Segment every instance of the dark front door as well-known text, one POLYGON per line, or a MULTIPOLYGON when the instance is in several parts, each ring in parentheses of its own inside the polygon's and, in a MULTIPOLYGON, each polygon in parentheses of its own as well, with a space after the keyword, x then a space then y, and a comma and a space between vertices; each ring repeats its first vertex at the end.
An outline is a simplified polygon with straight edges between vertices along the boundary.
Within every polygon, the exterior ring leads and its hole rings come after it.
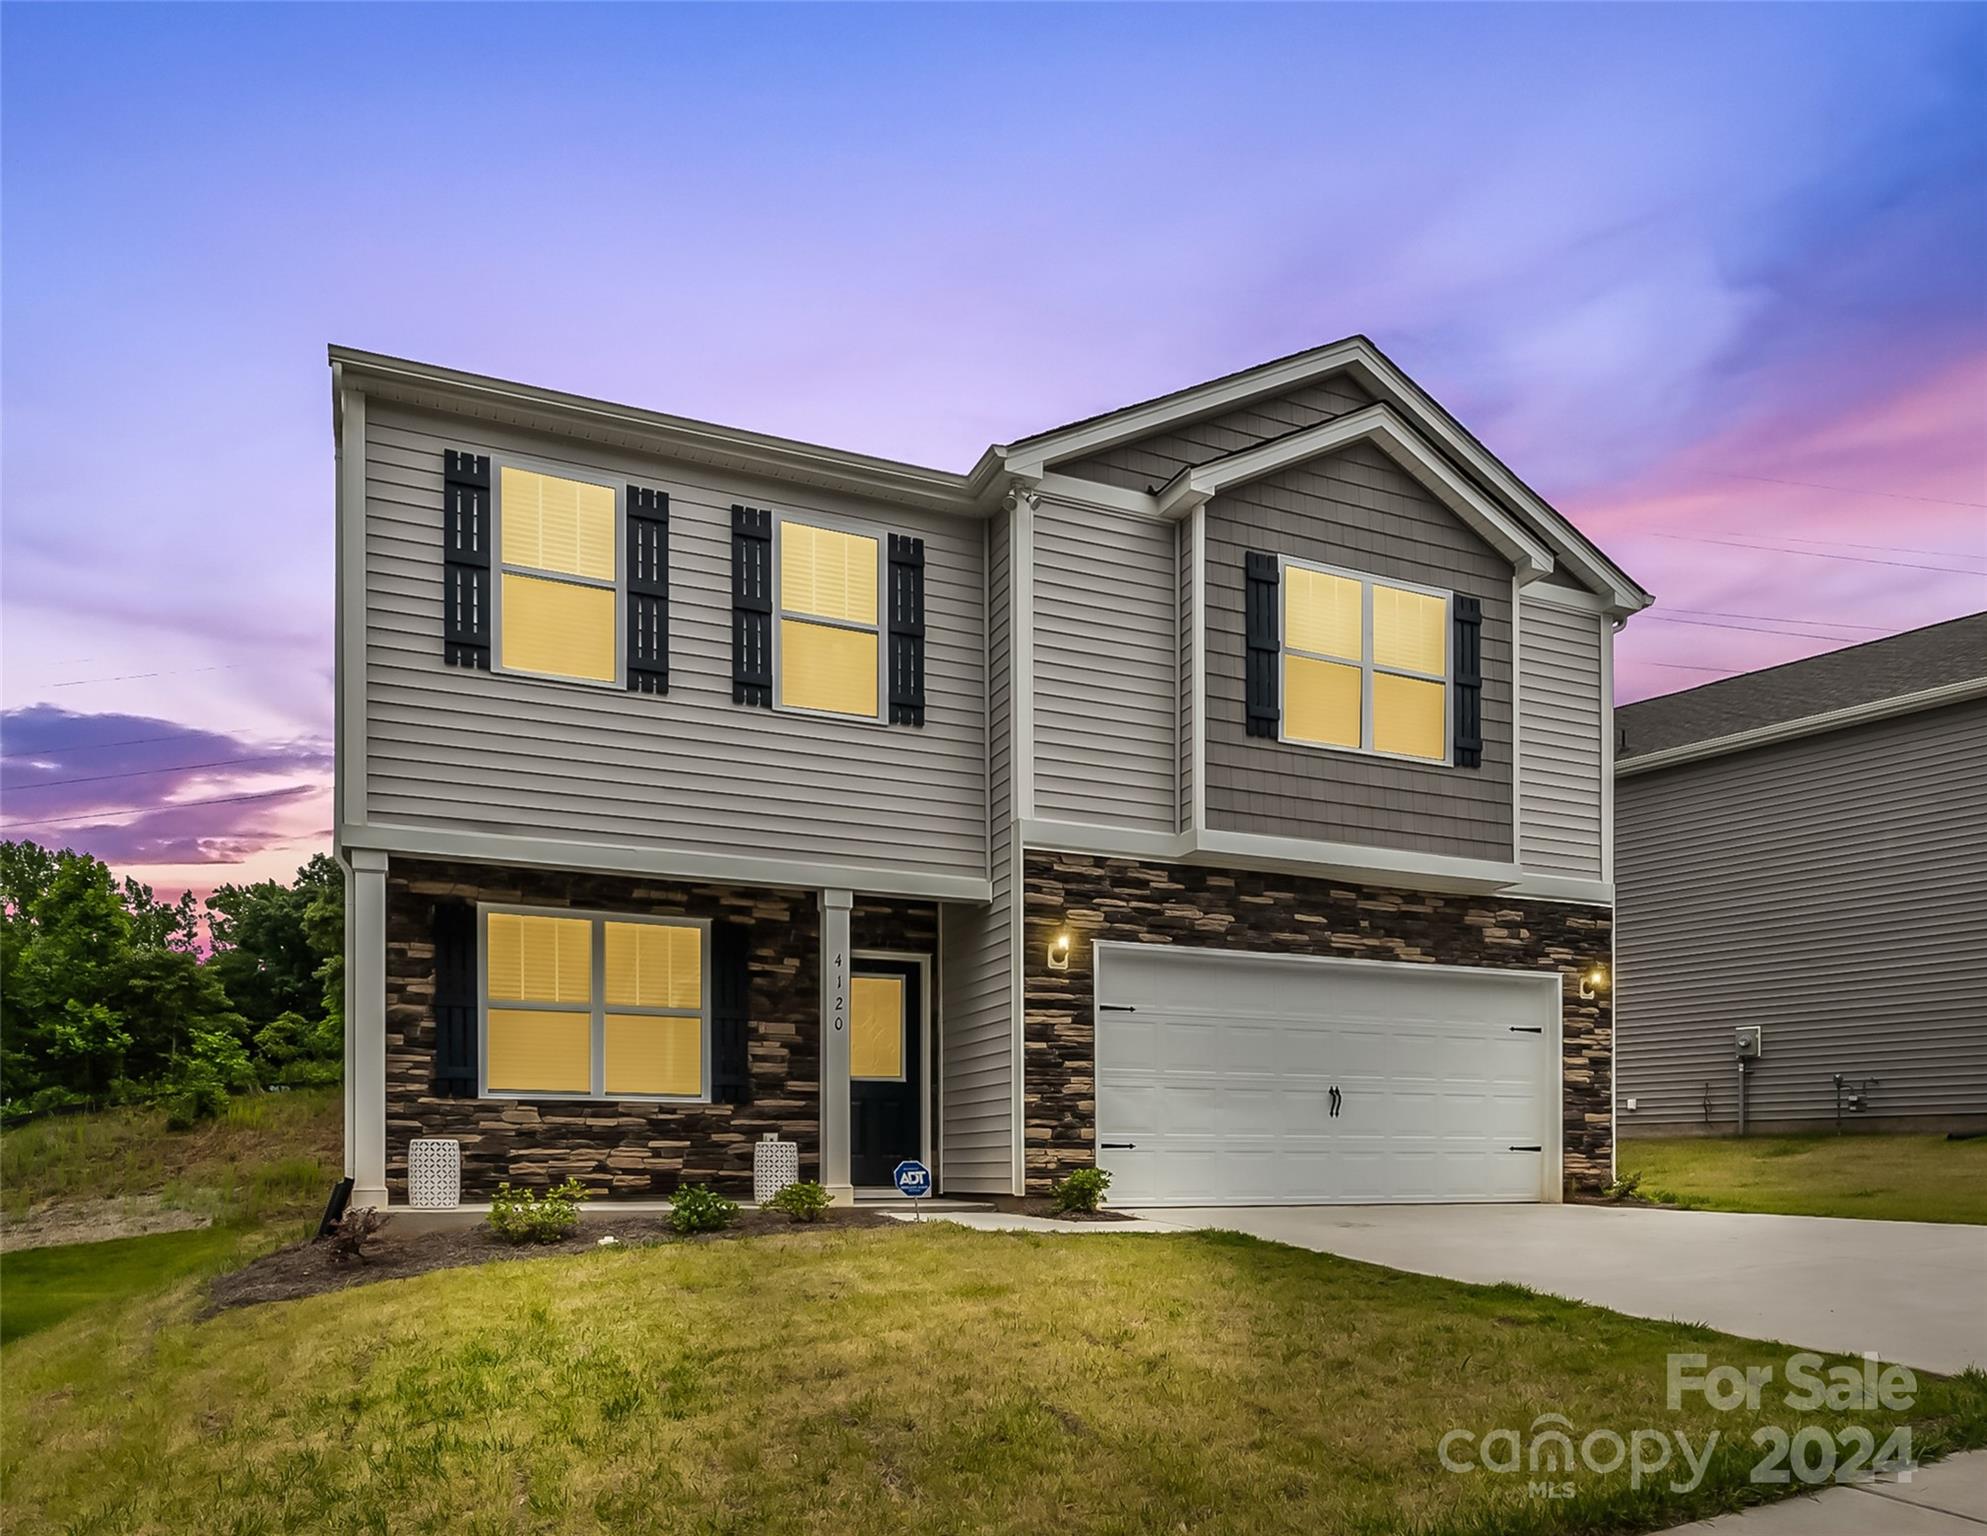
POLYGON ((923 1158, 922 1079, 922 967, 915 961, 856 959, 852 966, 850 1062, 850 1178, 856 1187, 890 1187, 896 1165, 905 1160, 923 1158))

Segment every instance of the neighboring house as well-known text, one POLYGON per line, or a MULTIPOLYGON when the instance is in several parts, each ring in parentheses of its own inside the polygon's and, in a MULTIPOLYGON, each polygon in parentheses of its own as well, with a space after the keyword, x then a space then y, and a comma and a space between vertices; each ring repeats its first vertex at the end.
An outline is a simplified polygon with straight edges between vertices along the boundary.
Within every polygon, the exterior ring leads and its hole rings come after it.
POLYGON ((1739 1030, 1758 1029, 1758 1055, 1745 1066, 1746 1125, 1753 1130, 1819 1130, 1843 1123, 1873 1129, 1987 1128, 1987 614, 1975 615, 1618 709, 1617 783, 1619 1128, 1623 1134, 1733 1134, 1740 1121, 1739 1030))
POLYGON ((599 1194, 654 1197, 692 1180, 746 1189, 755 1141, 778 1132, 837 1196, 885 1185, 900 1159, 923 1158, 946 1193, 1018 1195, 1097 1161, 1124 1203, 1544 1199, 1612 1169, 1610 1004, 1582 975, 1611 962, 1608 707, 1613 627, 1650 598, 1365 340, 1356 337, 988 451, 968 474, 938 471, 343 349, 333 349, 339 552, 337 847, 350 868, 348 1166, 361 1203, 405 1200, 410 1138, 458 1139, 467 1195, 574 1174, 599 1194))

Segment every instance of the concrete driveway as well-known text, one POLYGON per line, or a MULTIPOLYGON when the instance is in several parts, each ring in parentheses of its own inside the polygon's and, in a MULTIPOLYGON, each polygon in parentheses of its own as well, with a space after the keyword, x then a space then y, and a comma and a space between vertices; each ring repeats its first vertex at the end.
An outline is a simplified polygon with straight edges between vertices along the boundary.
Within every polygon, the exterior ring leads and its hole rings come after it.
POLYGON ((1391 1267, 1475 1282, 1513 1282, 1639 1316, 1699 1323, 1738 1335, 1840 1353, 1874 1352, 1887 1360, 1944 1373, 1987 1363, 1987 1227, 1571 1205, 1280 1207, 1140 1210, 1141 1220, 1163 1227, 1225 1229, 1391 1267))

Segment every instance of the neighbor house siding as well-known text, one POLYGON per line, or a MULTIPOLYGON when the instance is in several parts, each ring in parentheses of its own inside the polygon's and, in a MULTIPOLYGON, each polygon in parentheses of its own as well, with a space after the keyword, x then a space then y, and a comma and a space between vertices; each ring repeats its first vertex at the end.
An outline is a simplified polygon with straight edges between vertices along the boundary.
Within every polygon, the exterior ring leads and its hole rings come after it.
POLYGON ((1010 516, 1002 512, 988 528, 989 706, 992 744, 988 833, 991 845, 992 901, 984 906, 957 904, 944 908, 941 926, 940 1066, 942 1114, 938 1178, 946 1191, 1006 1193, 1011 1189, 1015 1130, 1013 1112, 1013 904, 1012 690, 1010 516))
POLYGON ((1175 527, 1159 519, 1066 504, 1045 497, 1033 513, 1035 814, 1044 819, 1147 828, 1171 833, 1177 826, 1179 617, 1175 527))
POLYGON ((981 878, 986 874, 986 744, 983 526, 976 522, 722 474, 708 469, 373 402, 366 421, 365 822, 393 827, 821 861, 886 871, 981 878), (451 667, 442 658, 442 453, 448 447, 489 454, 522 453, 670 494, 670 692, 658 697, 451 667), (832 515, 922 537, 926 548, 926 724, 920 729, 786 714, 732 703, 730 508, 736 501, 802 517, 832 515))
POLYGON ((1208 825, 1216 829, 1510 862, 1514 856, 1512 758, 1512 568, 1503 558, 1375 446, 1362 443, 1223 493, 1206 505, 1206 797, 1208 825), (1244 713, 1244 568, 1252 549, 1477 596, 1482 601, 1482 764, 1476 769, 1427 766, 1354 753, 1328 751, 1246 736, 1244 713))
POLYGON ((1087 458, 1056 464, 1056 471, 1136 491, 1158 489, 1182 470, 1328 420, 1371 404, 1374 397, 1346 374, 1336 374, 1282 394, 1256 401, 1120 445, 1087 458))
POLYGON ((1595 879, 1603 876, 1603 648, 1609 641, 1604 616, 1554 605, 1547 594, 1534 587, 1521 596, 1520 684, 1520 857, 1526 872, 1595 879))
POLYGON ((1736 1129, 1735 1026, 1761 1025, 1765 1049, 1749 1079, 1751 1125, 1825 1127, 1834 1114, 1833 1073, 1881 1079, 1870 1095, 1869 1121, 1987 1117, 1987 771, 1987 704, 1976 701, 1619 779, 1616 794, 1620 1128, 1623 1134, 1736 1129))

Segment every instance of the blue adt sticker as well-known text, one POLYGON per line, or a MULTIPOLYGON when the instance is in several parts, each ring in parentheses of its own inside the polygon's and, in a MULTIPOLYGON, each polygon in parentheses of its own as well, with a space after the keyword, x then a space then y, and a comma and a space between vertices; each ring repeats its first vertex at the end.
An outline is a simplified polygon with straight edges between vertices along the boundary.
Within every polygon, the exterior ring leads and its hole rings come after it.
POLYGON ((911 1198, 926 1198, 932 1193, 930 1172, 922 1162, 907 1159, 896 1166, 893 1176, 896 1187, 902 1195, 911 1198))

